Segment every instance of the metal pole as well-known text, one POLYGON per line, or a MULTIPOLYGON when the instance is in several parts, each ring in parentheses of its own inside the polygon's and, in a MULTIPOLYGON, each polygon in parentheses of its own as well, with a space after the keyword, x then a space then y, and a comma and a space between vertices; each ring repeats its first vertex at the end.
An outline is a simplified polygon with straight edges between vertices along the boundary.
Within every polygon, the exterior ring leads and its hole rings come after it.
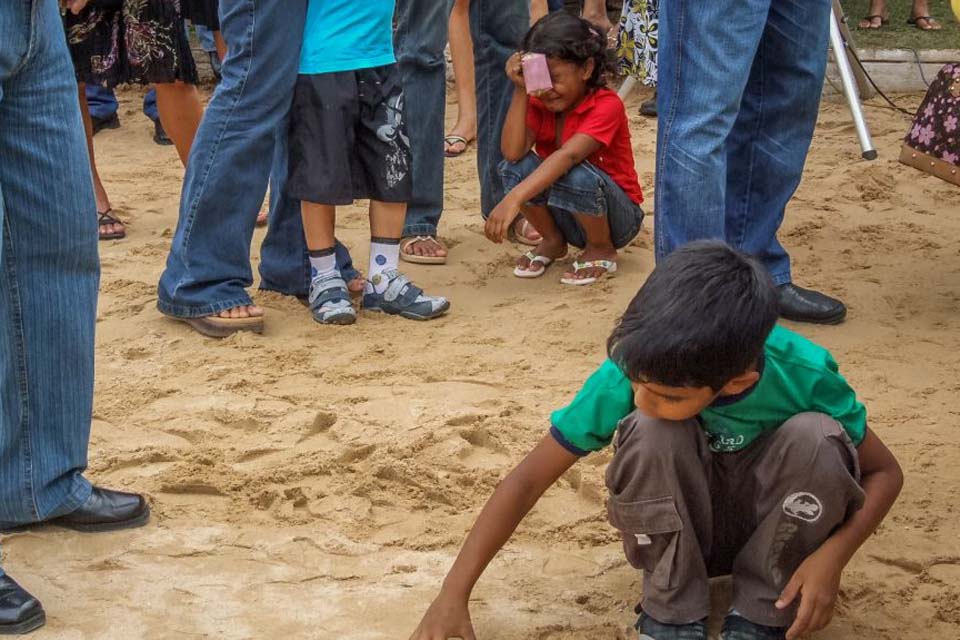
POLYGON ((855 126, 862 151, 862 157, 867 160, 874 160, 878 155, 873 143, 864 115, 852 68, 848 56, 846 46, 841 33, 836 12, 831 12, 830 32, 831 44, 840 75, 843 88, 855 126))

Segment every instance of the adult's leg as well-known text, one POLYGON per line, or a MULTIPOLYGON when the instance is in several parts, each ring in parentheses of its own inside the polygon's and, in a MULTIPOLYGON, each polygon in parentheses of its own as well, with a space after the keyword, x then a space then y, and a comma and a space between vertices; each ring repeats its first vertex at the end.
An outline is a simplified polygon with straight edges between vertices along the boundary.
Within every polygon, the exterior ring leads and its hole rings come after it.
POLYGON ((182 163, 186 166, 190 155, 190 151, 203 116, 203 107, 197 86, 181 82, 161 83, 156 85, 156 97, 160 120, 166 133, 174 143, 182 163))
POLYGON ((481 214, 485 219, 504 196, 498 174, 498 167, 503 159, 500 150, 500 135, 512 95, 511 82, 504 72, 506 61, 512 53, 516 51, 529 27, 529 0, 472 0, 470 18, 474 46, 477 93, 478 123, 477 158, 481 192, 481 214))
POLYGON ((87 101, 90 115, 94 120, 106 120, 116 115, 118 110, 118 103, 113 91, 94 85, 85 85, 85 97, 87 101))
MULTIPOLYGON (((411 97, 404 106, 408 134, 413 158, 413 194, 408 206, 404 233, 404 237, 421 236, 435 237, 443 208, 444 160, 443 146, 445 101, 445 67, 444 50, 447 40, 451 0, 397 0, 397 12, 396 49, 405 95, 411 97)), ((446 249, 434 242, 416 242, 407 250, 419 255, 445 257, 446 249)))
MULTIPOLYGON (((85 84, 79 82, 78 87, 79 104, 84 128, 87 147, 89 164, 94 186, 97 213, 109 213, 112 207, 97 169, 93 139, 94 134, 92 120, 87 101, 87 93, 85 84)), ((109 235, 121 233, 125 231, 124 223, 119 222, 107 224, 98 227, 100 235, 109 235)))
POLYGON ((0 524, 30 523, 70 513, 85 503, 91 494, 91 485, 84 477, 92 407, 94 364, 94 335, 99 268, 96 210, 74 74, 56 1, 42 0, 35 3, 4 3, 0 8, 0 158, 0 237, 0 494, 0 524))
POLYGON ((455 154, 465 151, 468 143, 476 138, 477 128, 476 90, 474 66, 474 54, 469 19, 469 0, 455 0, 449 22, 449 42, 456 84, 457 102, 457 120, 449 135, 463 137, 467 142, 456 141, 446 145, 446 152, 455 154))
POLYGON ((789 0, 773 0, 763 34, 743 97, 738 118, 727 140, 727 163, 725 237, 730 244, 761 259, 778 286, 791 281, 790 260, 776 236, 783 219, 786 206, 799 184, 816 123, 827 60, 831 0, 810 0, 800 3, 789 0))
MULTIPOLYGON (((263 314, 258 308, 248 309, 252 302, 245 289, 253 283, 249 254, 256 216, 265 195, 274 155, 276 134, 289 110, 299 62, 300 36, 306 9, 306 0, 222 0, 221 7, 222 32, 230 45, 221 80, 203 119, 188 163, 182 196, 179 222, 165 271, 159 283, 158 307, 165 314, 192 319, 237 310, 240 315, 263 314)), ((302 262, 303 248, 288 258, 302 262)))
POLYGON ((658 62, 659 66, 657 104, 659 116, 655 200, 655 241, 657 258, 661 259, 677 248, 693 240, 724 237, 725 195, 728 169, 726 143, 737 117, 742 96, 766 22, 771 0, 716 0, 708 3, 695 0, 676 0, 660 5, 658 62))

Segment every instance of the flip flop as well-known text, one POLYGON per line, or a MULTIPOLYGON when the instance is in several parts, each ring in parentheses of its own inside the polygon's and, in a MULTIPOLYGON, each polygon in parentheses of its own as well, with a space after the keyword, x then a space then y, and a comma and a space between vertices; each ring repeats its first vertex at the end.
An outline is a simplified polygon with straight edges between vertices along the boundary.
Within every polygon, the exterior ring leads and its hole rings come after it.
POLYGON ((416 242, 432 242, 441 248, 445 248, 435 237, 429 236, 410 236, 401 239, 400 246, 400 258, 406 262, 415 264, 434 265, 446 264, 447 260, 447 256, 420 256, 408 252, 407 249, 410 245, 416 242))
POLYGON ((534 240, 526 236, 529 229, 532 229, 539 234, 530 222, 524 218, 521 218, 510 227, 511 239, 516 242, 528 246, 539 246, 543 236, 534 240), (520 231, 516 230, 518 225, 520 227, 520 231))
POLYGON ((458 152, 448 151, 445 150, 445 157, 449 158, 453 158, 461 156, 468 150, 470 142, 467 138, 457 135, 449 135, 444 138, 445 145, 450 146, 457 144, 463 144, 464 146, 463 150, 458 152))
POLYGON ((907 24, 915 26, 918 30, 925 31, 937 31, 942 30, 942 26, 932 16, 917 16, 908 19, 907 24), (927 25, 926 27, 920 25, 919 21, 925 21, 927 25))
MULTIPOLYGON (((123 225, 124 223, 111 215, 113 209, 109 209, 104 212, 98 212, 98 228, 101 229, 108 225, 120 224, 123 225)), ((109 234, 99 234, 99 240, 104 241, 118 239, 122 239, 126 237, 126 230, 116 231, 109 234)))
MULTIPOLYGON (((587 269, 594 268, 601 268, 605 270, 607 275, 614 274, 617 270, 617 262, 608 260, 595 260, 586 262, 576 261, 572 264, 574 273, 587 269)), ((601 279, 596 277, 582 279, 572 278, 562 278, 560 283, 575 286, 582 286, 592 284, 601 279)))
POLYGON ((268 223, 268 212, 262 211, 257 214, 256 220, 256 224, 255 222, 256 227, 265 227, 268 223))
POLYGON ((554 262, 554 259, 544 256, 535 254, 531 251, 523 254, 529 261, 527 268, 523 268, 519 265, 516 266, 513 272, 516 277, 526 279, 538 278, 544 275, 548 266, 554 262), (529 268, 535 264, 542 264, 543 268, 532 272, 529 268))
POLYGON ((224 318, 217 316, 208 316, 193 318, 188 318, 168 316, 176 320, 184 322, 203 335, 216 338, 223 338, 241 331, 247 331, 259 334, 264 331, 264 317, 232 318, 224 318))

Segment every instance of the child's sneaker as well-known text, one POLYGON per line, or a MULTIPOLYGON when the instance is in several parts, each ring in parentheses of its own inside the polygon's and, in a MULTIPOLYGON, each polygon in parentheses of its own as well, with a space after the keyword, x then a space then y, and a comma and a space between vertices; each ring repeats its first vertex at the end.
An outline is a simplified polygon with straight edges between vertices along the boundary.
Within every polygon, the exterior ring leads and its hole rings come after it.
POLYGON ((786 640, 786 628, 766 626, 754 623, 736 613, 731 613, 726 617, 721 634, 721 640, 786 640))
POLYGON ((363 296, 363 309, 395 315, 414 320, 430 320, 443 315, 450 307, 449 301, 442 297, 424 295, 422 290, 410 282, 408 278, 396 269, 391 269, 375 275, 368 281, 368 287, 363 296))
POLYGON ((660 623, 645 613, 641 613, 636 625, 639 635, 638 640, 707 640, 705 623, 703 621, 686 624, 674 625, 660 623))
POLYGON ((350 301, 350 294, 346 283, 338 272, 315 276, 311 282, 309 294, 309 306, 315 321, 324 324, 348 325, 356 322, 356 313, 350 301))

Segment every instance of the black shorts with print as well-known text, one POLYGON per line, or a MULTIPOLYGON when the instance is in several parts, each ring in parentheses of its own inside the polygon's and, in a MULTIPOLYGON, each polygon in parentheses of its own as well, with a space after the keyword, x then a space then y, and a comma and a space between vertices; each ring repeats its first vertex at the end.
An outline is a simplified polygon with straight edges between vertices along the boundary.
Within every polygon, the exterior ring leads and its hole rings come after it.
POLYGON ((287 188, 290 197, 319 204, 346 205, 357 199, 372 199, 390 203, 409 202, 412 193, 410 144, 404 121, 404 98, 398 68, 394 64, 375 68, 311 75, 300 75, 297 80, 291 115, 289 143, 289 177, 287 188))

